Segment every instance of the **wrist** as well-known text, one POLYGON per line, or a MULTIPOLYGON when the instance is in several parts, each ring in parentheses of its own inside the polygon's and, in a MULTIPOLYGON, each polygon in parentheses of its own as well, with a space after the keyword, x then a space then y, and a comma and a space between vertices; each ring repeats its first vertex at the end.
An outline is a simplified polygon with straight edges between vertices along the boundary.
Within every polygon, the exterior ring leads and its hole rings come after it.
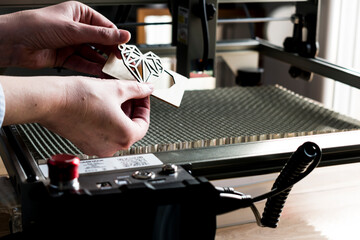
POLYGON ((56 110, 61 103, 61 99, 64 94, 62 83, 64 82, 57 79, 61 77, 18 77, 0 76, 0 82, 3 88, 4 92, 6 108, 5 109, 4 125, 37 122, 41 123, 47 119, 49 115, 56 110))
POLYGON ((55 126, 61 124, 69 118, 73 118, 73 115, 81 114, 76 107, 77 106, 85 103, 84 98, 81 90, 85 88, 83 79, 80 77, 73 76, 71 77, 57 77, 57 79, 53 81, 49 89, 48 84, 46 89, 48 90, 46 96, 43 96, 44 99, 48 99, 49 103, 45 106, 43 106, 42 114, 39 115, 37 122, 51 129, 55 129, 55 126))

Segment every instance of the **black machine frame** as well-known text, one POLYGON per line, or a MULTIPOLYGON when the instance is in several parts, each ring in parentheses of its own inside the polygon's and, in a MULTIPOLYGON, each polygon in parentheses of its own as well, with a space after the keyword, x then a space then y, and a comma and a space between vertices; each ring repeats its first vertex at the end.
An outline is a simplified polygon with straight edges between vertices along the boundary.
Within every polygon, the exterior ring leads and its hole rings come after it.
MULTIPOLYGON (((154 153, 163 163, 170 163, 180 165, 195 177, 205 177, 211 180, 256 175, 280 171, 286 161, 301 143, 312 141, 318 144, 323 152, 320 166, 324 166, 360 162, 360 130, 353 131, 321 134, 234 144, 214 147, 154 153)), ((233 42, 216 42, 216 32, 217 16, 208 21, 209 40, 208 45, 208 59, 213 59, 208 64, 207 68, 214 70, 214 65, 216 53, 230 51, 257 50, 261 54, 289 63, 297 70, 318 74, 347 84, 360 89, 360 73, 325 61, 316 57, 317 51, 317 22, 319 1, 313 1, 287 1, 296 3, 296 12, 293 17, 294 29, 293 35, 285 40, 284 47, 276 46, 262 39, 251 39, 233 42), (300 31, 304 27, 308 28, 308 34, 304 41, 300 31)), ((23 210, 23 216, 33 216, 32 201, 29 202, 29 194, 36 189, 42 189, 47 180, 43 175, 36 162, 30 155, 21 139, 16 133, 12 126, 2 127, 0 134, 0 153, 14 186, 23 210)), ((176 33, 173 39, 176 47, 159 48, 155 47, 150 49, 159 55, 170 54, 176 55, 179 73, 188 76, 194 69, 195 65, 191 63, 203 58, 204 42, 190 38, 185 42, 179 42, 176 33)), ((172 6, 176 8, 173 13, 176 17, 178 6, 189 10, 188 21, 186 27, 189 35, 202 31, 202 20, 192 12, 199 1, 191 0, 184 1, 173 1, 172 6)), ((84 3, 96 5, 169 3, 167 1, 141 1, 91 0, 84 3)), ((3 1, 0 6, 43 6, 45 1, 29 0, 21 1, 3 1)), ((212 0, 206 2, 217 7, 219 3, 242 2, 272 2, 270 1, 260 1, 212 0)), ((177 34, 179 26, 176 20, 173 26, 177 34)), ((57 3, 56 0, 48 0, 47 4, 57 3)))

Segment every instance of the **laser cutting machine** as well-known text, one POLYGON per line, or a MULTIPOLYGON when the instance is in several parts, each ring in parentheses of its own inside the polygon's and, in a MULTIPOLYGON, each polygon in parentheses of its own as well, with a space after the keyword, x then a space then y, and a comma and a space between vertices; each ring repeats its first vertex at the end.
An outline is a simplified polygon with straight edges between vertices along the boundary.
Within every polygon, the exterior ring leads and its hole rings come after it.
MULTIPOLYGON (((284 204, 292 185, 304 177, 315 167, 358 162, 360 154, 360 121, 351 118, 328 109, 316 102, 277 85, 269 86, 256 84, 250 87, 238 86, 186 91, 180 108, 176 109, 156 99, 151 99, 151 124, 147 135, 129 149, 119 151, 113 158, 105 159, 86 155, 71 142, 35 123, 8 126, 2 128, 0 153, 18 196, 22 211, 22 228, 31 234, 45 226, 53 231, 66 222, 66 226, 73 226, 81 222, 80 226, 92 230, 85 233, 90 235, 100 233, 93 229, 112 229, 106 232, 111 236, 122 226, 127 234, 136 233, 135 238, 145 237, 153 239, 213 239, 216 229, 215 215, 239 208, 252 207, 253 201, 268 198, 273 200, 282 195, 284 204), (250 176, 280 171, 282 179, 276 181, 271 192, 254 198, 245 194, 235 193, 231 190, 215 188, 207 181, 228 178, 250 176), (50 170, 46 163, 55 155, 70 154, 80 159, 78 183, 80 187, 63 188, 60 193, 49 187, 53 180, 57 186, 64 184, 56 178, 57 170, 50 170), (117 222, 102 221, 110 216, 123 216, 117 222), (140 233, 136 230, 139 226, 145 230, 140 233), (157 224, 147 226, 143 221, 157 224), (97 220, 89 223, 88 218, 97 220), (74 214, 70 221, 69 214, 74 214)), ((288 18, 293 24, 293 35, 286 38, 282 46, 277 46, 263 39, 256 37, 234 41, 216 41, 216 31, 218 23, 224 20, 218 18, 219 5, 229 3, 256 3, 267 4, 272 1, 190 0, 184 1, 144 1, 94 0, 85 2, 92 6, 105 5, 167 4, 172 15, 172 46, 141 46, 140 49, 151 50, 160 56, 173 54, 176 58, 176 71, 189 78, 195 73, 203 72, 217 78, 216 66, 218 53, 254 51, 261 55, 291 64, 290 74, 307 78, 315 73, 360 89, 360 73, 328 62, 317 57, 318 48, 317 39, 318 19, 320 1, 288 1, 296 6, 296 12, 288 18)), ((28 6, 42 6, 44 1, 24 0, 15 2, 7 1, 0 3, 1 7, 28 6)), ((235 20, 247 23, 272 21, 269 17, 247 17, 235 20)), ((274 221, 259 220, 259 225, 277 227, 274 221)), ((248 73, 249 78, 258 75, 257 71, 248 73)), ((56 3, 49 0, 46 4, 56 3)), ((274 216, 262 217, 268 219, 274 216)))

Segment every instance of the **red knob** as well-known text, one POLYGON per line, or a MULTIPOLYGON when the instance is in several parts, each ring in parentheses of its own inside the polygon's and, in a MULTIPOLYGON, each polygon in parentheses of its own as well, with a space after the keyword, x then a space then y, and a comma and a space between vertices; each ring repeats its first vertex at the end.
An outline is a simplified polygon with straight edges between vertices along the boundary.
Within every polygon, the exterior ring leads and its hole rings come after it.
POLYGON ((76 156, 67 154, 57 154, 59 155, 55 155, 48 159, 48 162, 49 176, 51 184, 56 185, 60 185, 58 184, 69 182, 73 180, 78 178, 79 176, 78 168, 80 163, 80 159, 76 156))

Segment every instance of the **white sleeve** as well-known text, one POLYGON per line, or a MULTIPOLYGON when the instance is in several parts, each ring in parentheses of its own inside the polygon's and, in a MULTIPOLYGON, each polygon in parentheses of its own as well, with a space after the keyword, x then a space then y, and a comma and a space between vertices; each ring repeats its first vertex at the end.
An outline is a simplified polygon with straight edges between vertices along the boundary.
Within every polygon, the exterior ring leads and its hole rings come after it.
POLYGON ((3 89, 0 83, 0 128, 2 125, 4 120, 5 112, 5 98, 3 89))

